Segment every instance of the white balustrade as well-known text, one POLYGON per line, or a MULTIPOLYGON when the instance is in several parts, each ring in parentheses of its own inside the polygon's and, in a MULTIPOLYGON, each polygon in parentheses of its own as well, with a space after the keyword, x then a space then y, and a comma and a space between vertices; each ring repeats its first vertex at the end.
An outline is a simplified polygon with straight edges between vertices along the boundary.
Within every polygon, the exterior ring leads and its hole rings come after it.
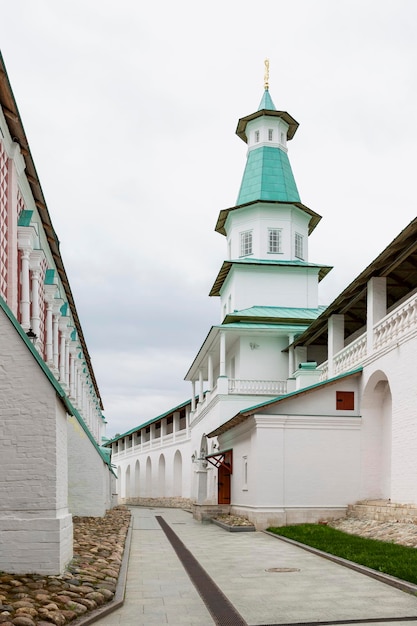
POLYGON ((366 355, 366 332, 334 356, 334 374, 336 375, 349 370, 361 362, 366 355))
POLYGON ((229 393, 232 394, 265 395, 282 395, 287 393, 287 381, 265 380, 253 380, 229 379, 229 393))
POLYGON ((375 325, 374 332, 374 351, 382 349, 404 337, 407 333, 416 328, 417 316, 417 294, 414 294, 399 307, 386 316, 379 322, 375 325))

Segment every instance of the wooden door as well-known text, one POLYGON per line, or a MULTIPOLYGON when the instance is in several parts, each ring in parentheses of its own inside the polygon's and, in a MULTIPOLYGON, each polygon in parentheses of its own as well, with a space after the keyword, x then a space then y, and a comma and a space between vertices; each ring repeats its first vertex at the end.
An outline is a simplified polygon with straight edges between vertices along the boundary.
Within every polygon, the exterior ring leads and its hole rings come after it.
POLYGON ((231 474, 232 470, 231 457, 231 451, 228 451, 225 455, 224 460, 218 468, 218 504, 230 504, 231 500, 231 474))

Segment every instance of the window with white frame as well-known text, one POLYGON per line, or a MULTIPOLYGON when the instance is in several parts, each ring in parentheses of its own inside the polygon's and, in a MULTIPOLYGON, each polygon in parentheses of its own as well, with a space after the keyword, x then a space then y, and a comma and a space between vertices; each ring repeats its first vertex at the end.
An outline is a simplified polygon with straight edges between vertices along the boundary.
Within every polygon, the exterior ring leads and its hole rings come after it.
POLYGON ((252 254, 252 231, 245 231, 241 233, 240 234, 240 256, 246 256, 252 254))
POLYGON ((271 141, 273 140, 273 129, 268 129, 268 140, 271 141))
POLYGON ((260 139, 260 134, 259 130, 256 130, 255 133, 255 142, 258 143, 260 139))
POLYGON ((268 230, 268 253, 282 253, 282 230, 280 229, 272 228, 268 230))
POLYGON ((303 236, 298 233, 295 233, 295 257, 302 259, 304 258, 303 245, 303 236))

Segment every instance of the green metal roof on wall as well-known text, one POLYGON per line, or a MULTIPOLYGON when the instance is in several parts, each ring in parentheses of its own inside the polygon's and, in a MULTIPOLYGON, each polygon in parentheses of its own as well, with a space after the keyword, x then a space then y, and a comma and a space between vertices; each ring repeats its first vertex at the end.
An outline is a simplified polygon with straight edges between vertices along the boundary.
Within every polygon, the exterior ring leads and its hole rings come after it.
POLYGON ((213 327, 217 329, 224 330, 236 329, 240 331, 245 330, 257 331, 266 330, 269 332, 272 330, 279 331, 283 331, 286 333, 295 333, 298 335, 304 332, 308 328, 309 324, 307 323, 302 323, 302 320, 288 320, 282 323, 263 321, 252 321, 243 322, 239 321, 235 322, 228 322, 226 318, 225 321, 220 325, 213 327))
POLYGON ((45 273, 45 277, 44 282, 45 285, 54 285, 55 283, 55 269, 47 269, 45 273))
POLYGON ((108 446, 115 442, 140 430, 170 415, 191 404, 191 399, 189 399, 170 409, 162 414, 155 417, 121 434, 117 434, 111 439, 106 441, 104 445, 108 446))
POLYGON ((263 321, 267 320, 282 321, 288 320, 295 321, 311 321, 316 319, 326 308, 326 306, 320 306, 316 308, 275 307, 271 306, 254 306, 243 310, 235 311, 227 314, 223 323, 227 324, 231 322, 246 322, 250 320, 255 321, 259 319, 263 321))
POLYGON ((18 221, 18 226, 30 227, 31 220, 32 218, 33 212, 34 211, 25 209, 21 211, 18 221))
POLYGON ((245 169, 238 197, 237 204, 238 205, 253 201, 276 201, 292 203, 296 202, 300 202, 300 198, 287 154, 282 150, 276 147, 266 146, 262 146, 249 152, 245 169))

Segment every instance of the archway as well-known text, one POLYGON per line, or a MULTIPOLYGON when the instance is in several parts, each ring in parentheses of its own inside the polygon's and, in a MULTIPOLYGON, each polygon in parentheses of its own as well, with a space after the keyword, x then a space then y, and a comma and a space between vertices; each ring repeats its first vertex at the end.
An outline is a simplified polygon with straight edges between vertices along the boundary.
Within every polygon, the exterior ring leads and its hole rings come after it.
POLYGON ((164 497, 165 495, 165 458, 163 454, 161 454, 159 458, 158 471, 158 497, 164 497))
POLYGON ((131 484, 130 465, 128 465, 128 466, 125 473, 125 497, 126 499, 130 498, 131 492, 131 484))
POLYGON ((148 497, 152 497, 152 465, 150 457, 148 457, 146 463, 145 484, 145 488, 146 496, 148 497))
POLYGON ((177 450, 174 455, 173 474, 173 493, 174 497, 182 497, 182 458, 181 454, 179 450, 177 450))
POLYGON ((136 497, 140 497, 140 465, 139 460, 136 460, 135 466, 134 479, 134 494, 132 494, 136 497))
POLYGON ((117 469, 117 496, 119 504, 121 502, 122 494, 122 471, 120 466, 118 466, 117 469))
POLYGON ((392 440, 392 399, 390 387, 387 376, 379 369, 371 375, 365 387, 362 399, 362 415, 363 419, 362 434, 362 498, 387 499, 391 498, 391 462, 392 440))

